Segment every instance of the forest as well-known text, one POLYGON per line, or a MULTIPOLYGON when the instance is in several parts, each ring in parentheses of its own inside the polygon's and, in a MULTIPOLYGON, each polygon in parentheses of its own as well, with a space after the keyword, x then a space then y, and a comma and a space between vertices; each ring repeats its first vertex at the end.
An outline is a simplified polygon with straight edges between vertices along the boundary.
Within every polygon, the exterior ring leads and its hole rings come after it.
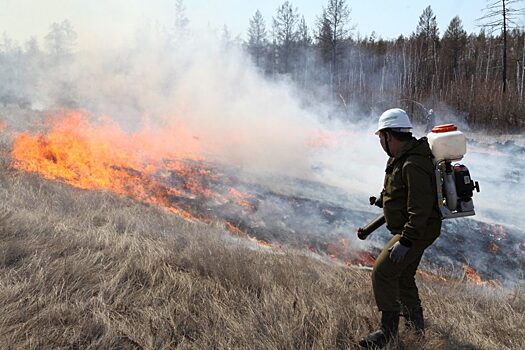
MULTIPOLYGON (((374 33, 361 37, 352 19, 351 0, 327 0, 314 23, 307 23, 299 8, 289 1, 284 1, 276 10, 271 19, 265 19, 258 9, 248 21, 247 33, 233 38, 225 24, 220 40, 247 51, 260 72, 270 79, 288 79, 314 103, 323 100, 345 114, 369 115, 392 106, 400 106, 408 110, 416 122, 425 122, 431 108, 436 115, 452 114, 470 130, 489 130, 499 133, 521 133, 525 127, 525 32, 522 20, 524 13, 520 6, 521 0, 490 0, 485 9, 472 9, 480 12, 479 33, 466 33, 460 17, 452 17, 447 28, 438 28, 436 16, 430 5, 424 9, 418 19, 414 18, 414 31, 409 35, 400 35, 395 39, 385 40, 374 33)), ((49 72, 64 71, 63 67, 71 63, 78 54, 77 37, 74 26, 68 19, 51 25, 42 43, 34 36, 22 44, 13 41, 6 32, 0 42, 0 74, 3 82, 0 88, 0 105, 14 104, 29 107, 34 103, 34 96, 49 72)), ((192 34, 191 19, 187 17, 183 0, 175 0, 173 23, 166 31, 171 41, 182 40, 192 34)), ((56 105, 75 105, 74 97, 57 93, 56 105)), ((70 86, 64 81, 63 90, 68 91, 70 86)))
POLYGON ((256 12, 251 19, 246 46, 257 64, 267 75, 288 74, 305 89, 322 84, 329 87, 334 102, 349 103, 364 111, 400 104, 409 110, 414 118, 424 121, 431 107, 436 113, 452 111, 472 129, 488 129, 500 132, 520 132, 525 126, 524 91, 525 69, 525 31, 515 25, 516 18, 524 12, 516 7, 520 1, 494 1, 480 12, 480 32, 468 34, 463 27, 461 19, 456 15, 441 35, 436 18, 430 5, 422 11, 413 33, 408 36, 400 35, 396 40, 383 40, 374 33, 367 37, 355 37, 352 25, 350 5, 344 0, 328 0, 314 27, 310 29, 296 7, 286 0, 278 9, 268 29, 260 12, 256 12))

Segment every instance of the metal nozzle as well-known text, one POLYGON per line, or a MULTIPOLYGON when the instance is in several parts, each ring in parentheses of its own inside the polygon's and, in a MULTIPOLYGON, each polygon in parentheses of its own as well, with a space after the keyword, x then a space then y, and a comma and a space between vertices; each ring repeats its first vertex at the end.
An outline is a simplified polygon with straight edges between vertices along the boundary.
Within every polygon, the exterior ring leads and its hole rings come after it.
POLYGON ((386 222, 385 218, 383 214, 381 214, 378 216, 372 221, 365 226, 357 229, 357 235, 359 239, 364 240, 374 231, 386 223, 386 222))

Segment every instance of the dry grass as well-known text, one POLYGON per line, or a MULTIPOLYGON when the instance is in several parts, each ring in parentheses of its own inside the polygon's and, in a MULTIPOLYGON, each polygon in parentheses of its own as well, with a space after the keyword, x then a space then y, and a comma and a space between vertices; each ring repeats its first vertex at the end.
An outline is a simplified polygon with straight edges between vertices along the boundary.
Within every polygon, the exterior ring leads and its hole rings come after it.
MULTIPOLYGON (((0 271, 0 344, 5 349, 134 349, 354 349, 359 338, 375 328, 379 319, 372 299, 369 272, 336 266, 290 252, 275 254, 225 233, 223 229, 185 221, 161 210, 103 193, 82 191, 7 169, 7 158, 3 157, 0 172, 0 271)), ((429 330, 425 339, 419 340, 407 333, 401 342, 390 349, 522 349, 525 342, 525 299, 523 290, 505 292, 494 289, 484 289, 463 283, 420 280, 420 288, 429 321, 429 330)))

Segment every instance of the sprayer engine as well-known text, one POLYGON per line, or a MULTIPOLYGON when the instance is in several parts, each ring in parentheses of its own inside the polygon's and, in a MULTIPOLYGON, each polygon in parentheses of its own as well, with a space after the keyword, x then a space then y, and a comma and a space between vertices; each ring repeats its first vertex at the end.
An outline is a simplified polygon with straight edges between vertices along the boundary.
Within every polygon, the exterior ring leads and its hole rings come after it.
POLYGON ((456 190, 458 197, 458 206, 461 211, 466 211, 474 209, 472 204, 472 209, 469 209, 471 204, 467 204, 472 202, 473 192, 475 189, 478 193, 480 191, 478 182, 471 179, 469 169, 465 165, 457 164, 453 167, 454 171, 456 190))
POLYGON ((437 187, 438 199, 441 215, 443 219, 475 215, 473 200, 472 199, 474 190, 479 191, 479 183, 472 180, 469 170, 465 165, 459 164, 452 165, 450 161, 445 161, 436 165, 436 177, 438 180, 437 187))
POLYGON ((473 190, 480 191, 478 182, 472 180, 469 170, 465 165, 459 164, 452 165, 452 162, 461 160, 466 152, 466 139, 463 133, 457 130, 456 126, 452 124, 436 126, 428 136, 429 145, 435 158, 436 170, 435 169, 439 209, 443 219, 475 215, 473 200, 473 190))

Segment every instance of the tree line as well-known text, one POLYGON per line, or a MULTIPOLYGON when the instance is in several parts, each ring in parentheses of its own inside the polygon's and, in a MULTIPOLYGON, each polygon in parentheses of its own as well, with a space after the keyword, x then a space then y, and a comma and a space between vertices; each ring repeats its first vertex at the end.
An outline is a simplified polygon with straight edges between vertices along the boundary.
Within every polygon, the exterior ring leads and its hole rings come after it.
POLYGON ((379 39, 374 32, 368 37, 354 37, 349 4, 344 0, 328 0, 312 29, 308 28, 303 17, 289 0, 278 7, 268 26, 260 11, 256 11, 250 21, 245 45, 257 66, 269 76, 286 74, 306 90, 319 86, 328 86, 333 103, 345 105, 351 103, 364 112, 399 105, 409 110, 416 119, 424 121, 431 107, 438 114, 450 110, 467 123, 472 129, 489 128, 502 132, 521 131, 525 128, 524 88, 525 80, 525 31, 516 26, 514 20, 524 12, 513 7, 519 0, 497 0, 489 4, 480 20, 480 32, 468 34, 463 27, 461 19, 457 16, 451 19, 448 26, 441 35, 434 12, 430 6, 423 10, 412 34, 391 40, 379 39))
MULTIPOLYGON (((479 33, 466 33, 459 16, 453 17, 442 34, 431 6, 423 9, 412 34, 388 40, 380 38, 374 33, 366 37, 355 35, 350 6, 347 0, 327 0, 314 24, 310 27, 297 8, 288 0, 277 7, 269 23, 257 9, 250 19, 245 41, 232 39, 226 25, 223 31, 222 41, 241 46, 250 54, 255 65, 269 78, 289 77, 309 98, 304 99, 313 103, 321 98, 347 113, 349 104, 360 115, 375 115, 383 109, 398 105, 408 110, 416 121, 424 122, 432 108, 437 116, 450 113, 462 120, 472 129, 489 129, 500 132, 522 132, 525 128, 525 30, 516 25, 516 19, 524 13, 515 7, 522 0, 491 0, 480 19, 479 33)), ((74 60, 77 35, 69 21, 51 24, 42 49, 34 37, 20 47, 5 34, 0 39, 0 103, 29 106, 39 94, 39 82, 49 78, 47 73, 52 73, 58 103, 74 105, 72 81, 67 79, 67 66, 74 60)), ((175 0, 173 27, 168 41, 186 40, 191 34, 183 0, 175 0)))

